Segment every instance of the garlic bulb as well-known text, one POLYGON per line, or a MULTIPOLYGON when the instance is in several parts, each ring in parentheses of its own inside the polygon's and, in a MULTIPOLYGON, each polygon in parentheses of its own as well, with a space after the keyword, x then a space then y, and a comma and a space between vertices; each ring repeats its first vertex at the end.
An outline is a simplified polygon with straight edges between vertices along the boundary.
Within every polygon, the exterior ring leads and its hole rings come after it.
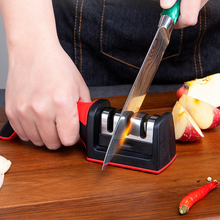
POLYGON ((9 169, 11 165, 11 161, 9 160, 8 160, 2 156, 0 156, 0 188, 2 187, 4 180, 4 175, 9 169))
POLYGON ((9 160, 8 160, 2 156, 0 156, 0 174, 5 174, 9 169, 11 165, 11 161, 9 160))

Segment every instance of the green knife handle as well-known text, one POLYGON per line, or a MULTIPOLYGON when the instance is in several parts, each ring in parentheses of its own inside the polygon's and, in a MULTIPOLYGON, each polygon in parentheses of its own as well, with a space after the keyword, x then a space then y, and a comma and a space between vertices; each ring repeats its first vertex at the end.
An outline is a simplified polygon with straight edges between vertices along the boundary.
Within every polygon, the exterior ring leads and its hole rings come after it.
POLYGON ((175 4, 173 5, 174 6, 168 9, 164 9, 162 12, 162 15, 167 15, 171 17, 174 22, 175 25, 177 21, 180 13, 180 1, 182 0, 177 0, 175 4))

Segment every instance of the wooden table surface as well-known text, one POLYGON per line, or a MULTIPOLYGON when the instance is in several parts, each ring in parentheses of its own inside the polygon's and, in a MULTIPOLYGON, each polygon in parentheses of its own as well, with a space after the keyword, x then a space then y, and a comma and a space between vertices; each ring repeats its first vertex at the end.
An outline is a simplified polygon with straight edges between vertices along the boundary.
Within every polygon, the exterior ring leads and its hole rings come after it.
MULTIPOLYGON (((192 190, 207 184, 207 177, 220 180, 220 127, 218 127, 204 132, 205 137, 199 141, 188 143, 176 142, 177 157, 173 163, 164 171, 158 175, 110 166, 107 166, 104 171, 101 171, 101 164, 86 161, 86 151, 81 141, 71 147, 63 147, 56 151, 51 151, 44 148, 35 147, 31 143, 27 143, 17 139, 10 141, 0 141, 0 154, 13 162, 10 170, 5 174, 5 178, 3 186, 0 190, 0 219, 93 219, 100 220, 107 219, 111 220, 124 219, 220 219, 220 186, 215 189, 205 198, 193 206, 189 213, 181 216, 178 212, 178 206, 181 199, 192 190)), ((141 109, 142 112, 147 112, 151 114, 163 114, 164 112, 171 111, 176 99, 175 93, 167 93, 151 94, 147 95, 146 99, 141 109)), ((113 97, 109 99, 113 107, 121 108, 125 101, 126 97, 113 97)), ((0 109, 0 126, 2 126, 6 119, 4 109, 0 109)))

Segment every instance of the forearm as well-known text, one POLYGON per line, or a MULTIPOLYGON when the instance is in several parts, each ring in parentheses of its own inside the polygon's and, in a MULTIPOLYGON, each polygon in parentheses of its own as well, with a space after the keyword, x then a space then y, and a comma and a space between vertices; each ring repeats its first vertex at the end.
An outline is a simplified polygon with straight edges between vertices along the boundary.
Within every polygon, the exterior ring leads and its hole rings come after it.
MULTIPOLYGON (((43 42, 56 41, 57 39, 55 20, 53 12, 52 1, 50 0, 21 0, 23 1, 17 0, 0 0, 0 8, 4 22, 6 34, 8 50, 17 48, 20 50, 25 44, 25 46, 33 47, 40 43, 43 42)), ((31 48, 29 49, 35 49, 31 48)))

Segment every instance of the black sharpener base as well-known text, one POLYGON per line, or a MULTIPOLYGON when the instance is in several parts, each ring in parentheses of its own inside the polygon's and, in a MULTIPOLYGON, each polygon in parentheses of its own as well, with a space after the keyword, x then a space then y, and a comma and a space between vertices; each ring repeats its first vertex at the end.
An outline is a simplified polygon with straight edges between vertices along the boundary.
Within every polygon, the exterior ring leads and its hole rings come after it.
MULTIPOLYGON (((140 123, 140 134, 139 136, 131 134, 126 137, 124 142, 117 153, 109 164, 110 165, 142 171, 157 174, 161 173, 164 170, 173 162, 176 157, 176 145, 174 131, 174 127, 172 115, 169 111, 161 115, 157 115, 149 116, 148 114, 142 113, 143 116, 140 120, 144 123, 140 123), (145 126, 145 135, 143 135, 143 130, 145 126)), ((85 127, 82 123, 80 128, 82 131, 83 137, 81 137, 87 149, 87 160, 94 162, 103 163, 103 162, 108 145, 111 138, 114 125, 114 118, 118 111, 114 108, 110 106, 110 102, 105 99, 100 99, 92 105, 89 111, 87 119, 87 124, 85 127), (108 111, 108 117, 105 132, 103 132, 103 112, 108 111)))

